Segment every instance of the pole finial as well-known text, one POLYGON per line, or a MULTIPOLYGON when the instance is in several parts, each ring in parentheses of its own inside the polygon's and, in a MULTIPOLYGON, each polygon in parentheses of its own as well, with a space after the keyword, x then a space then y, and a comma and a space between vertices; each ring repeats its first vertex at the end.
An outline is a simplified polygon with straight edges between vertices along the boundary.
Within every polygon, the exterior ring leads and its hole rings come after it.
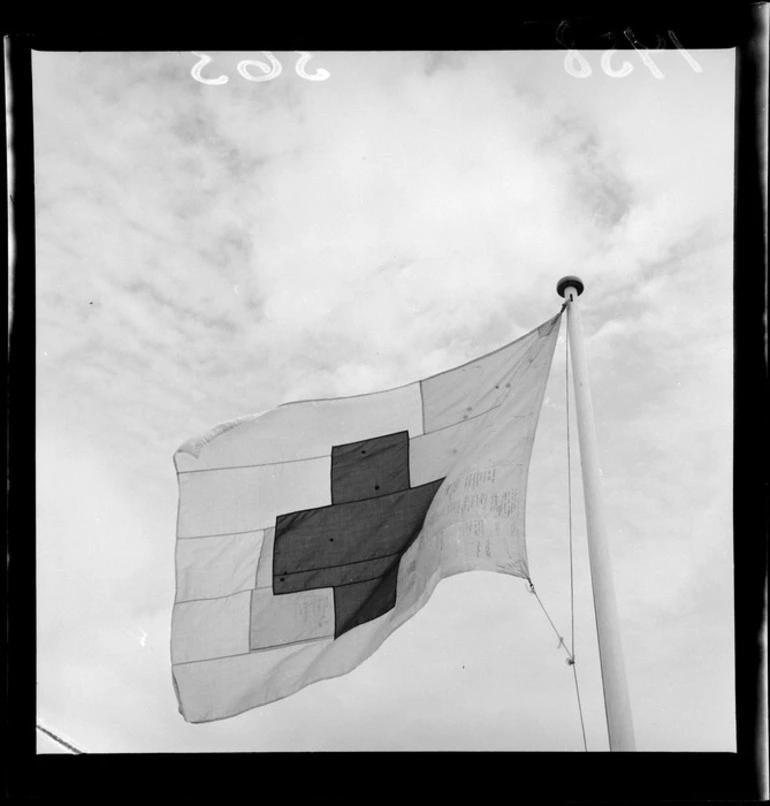
POLYGON ((582 294, 584 289, 584 285, 581 279, 576 276, 564 276, 558 282, 556 288, 558 293, 561 297, 565 296, 566 289, 571 286, 576 288, 578 296, 582 294))

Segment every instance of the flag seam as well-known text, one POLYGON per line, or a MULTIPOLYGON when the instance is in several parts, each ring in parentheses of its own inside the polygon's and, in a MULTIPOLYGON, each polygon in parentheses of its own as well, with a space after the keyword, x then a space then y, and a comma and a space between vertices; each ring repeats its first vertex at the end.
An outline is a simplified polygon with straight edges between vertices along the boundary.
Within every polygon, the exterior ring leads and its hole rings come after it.
POLYGON ((172 662, 172 666, 180 666, 198 663, 207 663, 220 660, 241 657, 246 657, 260 652, 277 649, 298 644, 303 644, 333 638, 333 635, 303 639, 285 644, 279 644, 266 647, 262 647, 242 653, 235 653, 216 657, 185 661, 180 661, 172 662))
POLYGON ((223 470, 245 469, 259 467, 265 467, 324 459, 329 458, 329 453, 320 455, 262 463, 241 465, 216 467, 177 471, 177 475, 211 472, 223 470))

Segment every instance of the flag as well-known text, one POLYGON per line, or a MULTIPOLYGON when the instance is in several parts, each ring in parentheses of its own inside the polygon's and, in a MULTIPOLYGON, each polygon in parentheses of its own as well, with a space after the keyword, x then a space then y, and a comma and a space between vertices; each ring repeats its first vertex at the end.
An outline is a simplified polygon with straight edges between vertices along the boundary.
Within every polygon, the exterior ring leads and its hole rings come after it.
POLYGON ((492 353, 426 379, 386 391, 349 397, 288 403, 266 413, 235 419, 183 444, 174 455, 179 488, 176 552, 176 593, 172 619, 171 652, 173 680, 182 716, 191 723, 226 718, 287 696, 312 683, 349 672, 370 656, 397 627, 423 606, 442 577, 478 568, 528 578, 524 528, 528 465, 560 320, 559 314, 536 329, 492 353))

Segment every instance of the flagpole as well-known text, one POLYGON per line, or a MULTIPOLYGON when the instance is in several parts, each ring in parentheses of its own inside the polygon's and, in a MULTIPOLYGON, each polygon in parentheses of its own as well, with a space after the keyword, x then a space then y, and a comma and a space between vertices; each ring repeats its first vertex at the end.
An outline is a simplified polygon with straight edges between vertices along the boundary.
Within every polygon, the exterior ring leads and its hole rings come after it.
POLYGON ((619 628, 608 538, 602 498, 597 444, 578 300, 584 289, 582 281, 576 276, 565 276, 557 283, 557 292, 567 300, 568 337, 571 351, 587 526, 587 538, 605 705, 611 751, 635 751, 634 731, 619 628))

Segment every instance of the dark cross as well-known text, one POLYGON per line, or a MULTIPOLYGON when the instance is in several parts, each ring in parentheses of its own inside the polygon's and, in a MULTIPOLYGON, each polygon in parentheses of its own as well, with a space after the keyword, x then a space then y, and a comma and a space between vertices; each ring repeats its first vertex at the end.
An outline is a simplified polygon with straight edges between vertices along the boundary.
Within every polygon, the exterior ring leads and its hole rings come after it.
POLYGON ((409 474, 409 433, 404 431, 393 434, 333 447, 331 459, 331 505, 277 516, 275 527, 273 569, 273 593, 280 594, 330 587, 334 588, 335 638, 356 626, 381 616, 395 606, 398 569, 401 557, 420 532, 429 506, 443 479, 411 488, 409 474))

